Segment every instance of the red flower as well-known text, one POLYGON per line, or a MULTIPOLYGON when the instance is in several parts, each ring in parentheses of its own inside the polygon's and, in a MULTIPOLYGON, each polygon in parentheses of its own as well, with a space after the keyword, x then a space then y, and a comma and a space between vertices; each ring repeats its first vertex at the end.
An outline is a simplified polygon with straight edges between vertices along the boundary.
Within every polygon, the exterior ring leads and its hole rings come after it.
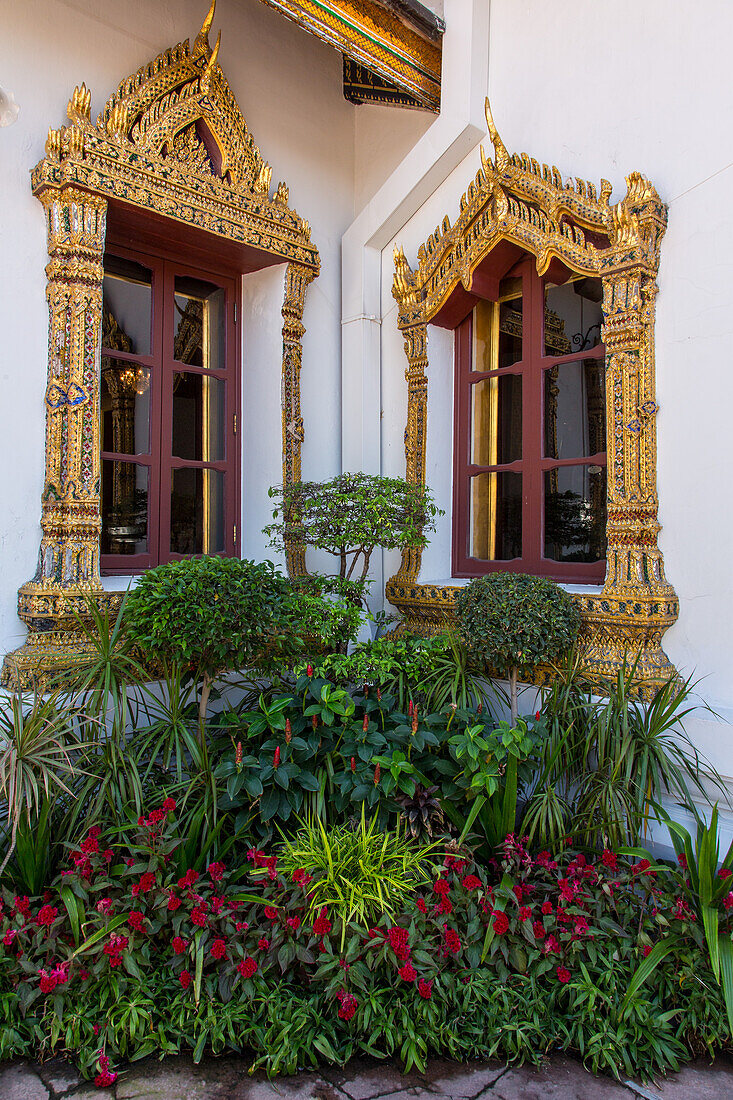
POLYGON ((571 975, 570 971, 566 967, 558 966, 556 970, 557 976, 559 981, 563 984, 567 984, 571 979, 571 975))
POLYGON ((286 924, 292 931, 294 934, 299 929, 301 921, 299 917, 296 915, 292 917, 287 919, 286 924))
POLYGON ((269 920, 274 921, 278 919, 278 910, 271 906, 266 906, 264 910, 264 914, 269 920))
POLYGON ((522 906, 519 910, 519 919, 522 921, 530 920, 532 913, 531 907, 526 906, 522 906))
POLYGON ((418 991, 420 996, 425 999, 430 999, 432 995, 432 987, 433 983, 432 980, 421 979, 418 983, 418 991))
POLYGON ((202 908, 196 907, 191 911, 191 920, 193 924, 199 927, 205 927, 207 918, 206 913, 202 908))
POLYGON ((127 922, 130 927, 140 932, 144 932, 144 916, 142 912, 132 910, 127 917, 127 922))
POLYGON ((58 909, 50 905, 43 905, 37 914, 35 921, 38 926, 51 926, 58 915, 58 909))
POLYGON ((647 859, 642 859, 637 864, 632 867, 632 874, 642 874, 646 872, 651 865, 651 862, 647 859))
POLYGON ((728 869, 722 868, 717 872, 719 878, 724 879, 728 879, 733 875, 733 871, 728 869))
POLYGON ((545 953, 548 954, 552 953, 559 954, 560 952, 560 945, 554 935, 549 935, 545 943, 544 948, 545 953))
POLYGON ((427 904, 424 898, 418 897, 416 901, 417 908, 424 914, 427 914, 428 910, 427 904))
POLYGON ((349 1021, 354 1015, 358 1006, 358 999, 352 994, 342 989, 337 995, 337 999, 340 1005, 338 1012, 339 1018, 349 1021))
POLYGON ((99 845, 98 840, 94 837, 89 836, 81 843, 80 848, 81 852, 85 854, 91 854, 98 853, 99 849, 99 845))
POLYGON ((604 849, 601 860, 603 865, 615 872, 618 868, 618 855, 609 849, 604 849))
POLYGON ((236 931, 248 930, 249 926, 249 922, 241 922, 237 921, 235 925, 236 931))
POLYGON ((321 936, 328 934, 332 928, 332 922, 328 919, 326 907, 323 907, 313 924, 313 934, 321 936))
POLYGON ((644 958, 648 957, 652 950, 652 946, 648 945, 644 945, 642 949, 643 954, 644 958))
POLYGON ((106 916, 112 916, 114 911, 113 901, 110 897, 100 898, 96 905, 97 911, 106 916))
POLYGON ((304 871, 304 869, 297 869, 293 874, 293 881, 304 887, 308 885, 312 880, 312 876, 304 871))
POLYGON ((533 931, 535 938, 541 940, 545 938, 546 932, 543 923, 538 920, 533 923, 533 931))
POLYGON ((192 978, 188 970, 185 969, 180 972, 179 979, 180 983, 184 989, 188 989, 191 983, 192 978))
POLYGON ((258 940, 258 948, 263 951, 267 951, 270 946, 270 941, 263 937, 258 940))
POLYGON ((113 852, 111 849, 107 849, 102 853, 103 859, 107 862, 111 862, 113 856, 113 852))
POLYGON ((53 973, 49 974, 44 968, 39 971, 40 983, 39 981, 40 990, 43 994, 47 994, 53 991, 57 984, 57 980, 53 973))
POLYGON ((273 763, 273 768, 277 769, 280 763, 280 747, 281 746, 277 745, 274 752, 273 763))
POLYGON ((292 730, 291 721, 287 717, 285 725, 285 738, 286 744, 290 744, 292 740, 292 730))
POLYGON ((493 925, 494 932, 498 935, 502 935, 506 933, 509 927, 509 920, 505 913, 495 909, 492 913, 494 918, 493 925))
POLYGON ((390 945, 398 958, 404 961, 408 959, 410 954, 409 943, 409 934, 408 930, 398 926, 394 926, 388 930, 387 935, 390 945))
POLYGON ((353 774, 356 770, 356 764, 355 757, 351 755, 350 762, 350 768, 353 774))
POLYGON ((581 915, 575 918, 575 930, 576 934, 581 935, 588 933, 589 929, 587 918, 581 915))
POLYGON ((410 962, 406 962, 402 967, 398 969, 398 973, 401 979, 407 982, 414 982, 417 977, 417 973, 414 967, 410 962))
POLYGON ((452 914, 453 908, 451 901, 446 897, 442 897, 438 906, 436 906, 436 913, 441 914, 452 914))
POLYGON ((310 663, 309 665, 308 663, 306 671, 308 677, 312 677, 314 673, 313 667, 310 663))
POLYGON ((213 942, 210 951, 211 956, 216 960, 219 960, 226 957, 226 941, 222 938, 216 938, 213 942))
POLYGON ((104 1070, 95 1076, 94 1081, 96 1087, 101 1088, 111 1087, 115 1082, 118 1075, 116 1071, 104 1070))
POLYGON ((369 718, 367 714, 365 714, 363 720, 363 727, 362 725, 363 732, 368 732, 369 726, 369 718))
POLYGON ((3 937, 3 944, 7 947, 12 945, 14 939, 17 934, 16 929, 8 929, 5 933, 3 937))
POLYGON ((172 946, 175 954, 182 954, 186 949, 188 945, 187 941, 179 936, 175 936, 172 941, 172 946))
POLYGON ((16 896, 14 899, 14 907, 17 912, 25 916, 29 916, 30 906, 30 902, 28 896, 16 896))
POLYGON ((438 879, 434 884, 433 888, 434 892, 440 895, 447 895, 450 891, 450 885, 446 879, 438 879))
POLYGON ((541 712, 538 709, 535 713, 535 720, 539 720, 541 712))
POLYGON ((254 975, 258 968, 257 962, 252 957, 247 957, 238 964, 237 969, 243 979, 248 979, 254 975))
POLYGON ((677 856, 677 858, 679 865, 683 870, 687 870, 688 866, 687 859, 685 854, 682 853, 677 856))
POLYGON ((545 901, 542 905, 542 911, 543 915, 551 915, 553 912, 553 904, 549 901, 545 901))
POLYGON ((179 898, 170 890, 167 906, 168 911, 174 911, 178 909, 182 903, 180 898, 179 898))
POLYGON ((476 875, 470 874, 463 878, 462 883, 464 888, 469 891, 473 891, 481 888, 481 881, 476 875))
POLYGON ((461 950, 462 945, 459 937, 456 931, 445 925, 444 928, 444 933, 446 948, 448 952, 455 954, 461 950))
POLYGON ((171 797, 165 799, 163 803, 161 808, 167 813, 175 812, 176 808, 176 801, 171 797))
POLYGON ((221 862, 213 862, 208 867, 208 872, 213 882, 220 882, 226 869, 225 865, 221 862))
POLYGON ((375 767, 374 774, 374 784, 376 787, 379 783, 381 778, 381 768, 378 762, 375 767))
POLYGON ((141 893, 147 893, 156 885, 156 877, 154 873, 150 872, 146 872, 141 877, 136 887, 134 885, 132 891, 134 895, 141 893))
POLYGON ((723 900, 724 909, 729 910, 733 908, 733 892, 729 892, 729 893, 723 900))

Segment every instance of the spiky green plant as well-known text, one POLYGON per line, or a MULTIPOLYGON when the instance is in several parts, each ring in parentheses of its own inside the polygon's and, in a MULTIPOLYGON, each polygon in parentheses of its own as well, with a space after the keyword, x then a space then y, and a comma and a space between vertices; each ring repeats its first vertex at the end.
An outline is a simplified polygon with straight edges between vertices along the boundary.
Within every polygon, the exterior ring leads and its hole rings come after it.
POLYGON ((382 832, 375 817, 367 823, 363 809, 361 821, 355 826, 349 824, 327 827, 318 819, 310 818, 303 822, 301 830, 291 839, 285 841, 279 859, 279 866, 287 875, 301 869, 314 877, 308 888, 310 910, 314 913, 324 907, 342 920, 342 932, 351 920, 364 925, 380 913, 392 913, 408 893, 429 881, 433 857, 439 844, 418 845, 397 827, 394 832, 382 832))

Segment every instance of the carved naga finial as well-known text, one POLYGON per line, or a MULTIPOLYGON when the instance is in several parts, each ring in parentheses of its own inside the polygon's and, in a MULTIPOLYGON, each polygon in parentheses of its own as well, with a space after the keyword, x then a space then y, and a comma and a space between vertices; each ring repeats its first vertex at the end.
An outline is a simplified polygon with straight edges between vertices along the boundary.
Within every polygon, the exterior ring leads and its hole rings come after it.
POLYGON ((221 31, 219 31, 216 43, 201 79, 200 85, 203 92, 208 91, 210 81, 217 63, 221 40, 221 31))
POLYGON ((75 88, 69 101, 67 109, 67 116, 70 121, 82 125, 90 123, 91 101, 91 93, 83 82, 82 85, 75 88))
MULTIPOLYGON (((510 156, 496 128, 493 118, 488 97, 485 99, 485 113, 489 136, 494 147, 495 164, 498 171, 502 171, 510 164, 510 156)), ((482 158, 485 164, 483 149, 482 150, 482 158)))
POLYGON ((200 30, 194 42, 193 54, 196 55, 203 53, 208 53, 210 48, 209 43, 209 33, 212 25, 215 12, 216 0, 212 0, 210 8, 204 20, 200 30))
POLYGON ((393 281, 392 293, 400 308, 403 311, 417 304, 417 295, 414 283, 414 276, 401 245, 396 245, 393 251, 395 270, 393 281))

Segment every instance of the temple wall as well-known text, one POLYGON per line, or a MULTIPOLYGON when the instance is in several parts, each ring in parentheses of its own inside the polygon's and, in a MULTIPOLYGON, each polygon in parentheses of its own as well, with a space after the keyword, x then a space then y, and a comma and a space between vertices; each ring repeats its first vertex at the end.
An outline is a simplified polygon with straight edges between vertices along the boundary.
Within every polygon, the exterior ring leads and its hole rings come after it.
MULTIPOLYGON (((30 0, 21 4, 3 4, 0 38, 0 80, 21 106, 17 122, 0 133, 0 451, 2 515, 0 553, 0 652, 20 645, 26 633, 15 612, 17 588, 34 574, 40 535, 40 501, 44 472, 44 394, 46 385, 48 312, 45 299, 46 239, 42 206, 31 194, 29 172, 42 157, 49 126, 63 124, 70 92, 83 80, 91 90, 93 120, 119 82, 173 43, 195 37, 208 5, 206 0, 181 0, 176 4, 103 0, 30 0)), ((307 433, 302 452, 303 471, 316 479, 337 473, 340 459, 340 237, 353 216, 355 107, 343 100, 340 56, 256 0, 219 0, 212 37, 223 31, 219 60, 264 158, 273 166, 273 190, 280 179, 290 186, 290 205, 308 220, 321 257, 321 275, 308 289, 304 317, 302 408, 307 433)), ((267 487, 281 480, 280 370, 284 266, 278 266, 243 279, 242 420, 243 425, 242 552, 256 557, 264 555, 263 525, 271 518, 267 487)), ((127 578, 107 578, 109 587, 127 586, 127 578)))
MULTIPOLYGON (((733 106, 726 50, 733 31, 733 12, 728 3, 706 0, 693 20, 682 0, 600 0, 596 3, 490 0, 488 91, 496 124, 507 148, 557 165, 563 175, 613 182, 612 203, 625 193, 624 177, 635 168, 648 177, 669 207, 669 227, 662 243, 656 328, 657 426, 660 539, 667 575, 680 597, 680 618, 664 637, 664 648, 679 671, 700 677, 699 694, 721 717, 699 715, 686 723, 691 738, 728 778, 733 776, 733 589, 729 549, 733 541, 733 512, 727 500, 733 378, 726 353, 733 303, 733 168, 719 125, 733 106)), ((477 146, 383 247, 381 280, 382 464, 384 474, 404 473, 405 359, 391 290, 394 243, 399 242, 414 265, 418 248, 447 214, 455 221, 460 197, 481 163, 477 146)), ((446 514, 423 559, 422 582, 451 582, 450 525, 452 490, 453 339, 447 331, 430 327, 427 478, 446 514)), ((399 558, 385 554, 384 577, 394 574, 399 558)))

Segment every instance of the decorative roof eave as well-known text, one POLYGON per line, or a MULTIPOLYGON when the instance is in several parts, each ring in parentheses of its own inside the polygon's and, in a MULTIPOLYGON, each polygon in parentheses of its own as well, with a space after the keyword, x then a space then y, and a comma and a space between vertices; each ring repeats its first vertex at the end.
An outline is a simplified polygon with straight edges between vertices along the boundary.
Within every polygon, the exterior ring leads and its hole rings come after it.
POLYGON ((214 8, 213 4, 191 51, 188 40, 167 50, 120 85, 93 126, 90 116, 91 94, 83 84, 75 89, 68 106, 69 126, 49 130, 45 157, 32 172, 33 193, 74 185, 111 199, 127 202, 269 253, 283 260, 301 263, 319 271, 318 248, 310 241, 310 227, 288 204, 288 187, 282 182, 270 196, 272 169, 262 159, 217 60, 219 41, 212 50, 207 39, 214 8), (184 158, 188 151, 177 150, 177 140, 188 131, 201 146, 212 150, 218 165, 205 167, 184 158), (206 133, 205 143, 192 131, 198 124, 206 133))
POLYGON ((599 192, 593 184, 580 178, 564 182, 557 168, 541 164, 524 154, 509 154, 495 128, 487 98, 486 117, 494 151, 493 161, 481 150, 482 166, 460 200, 460 214, 452 227, 448 215, 418 250, 418 268, 412 271, 401 248, 395 249, 395 271, 393 294, 400 307, 401 323, 414 323, 414 319, 432 320, 459 284, 470 290, 475 269, 502 239, 534 254, 539 275, 544 273, 555 258, 577 273, 602 276, 636 267, 654 277, 659 267, 659 246, 666 228, 667 210, 652 184, 636 171, 627 177, 627 193, 617 205, 610 205, 611 183, 602 179, 599 192))
MULTIPOLYGON (((411 97, 415 105, 436 112, 440 111, 442 47, 435 35, 421 34, 392 11, 387 9, 375 0, 262 0, 267 4, 352 60, 411 97)), ((436 26, 442 33, 442 26, 436 19, 436 26)))

